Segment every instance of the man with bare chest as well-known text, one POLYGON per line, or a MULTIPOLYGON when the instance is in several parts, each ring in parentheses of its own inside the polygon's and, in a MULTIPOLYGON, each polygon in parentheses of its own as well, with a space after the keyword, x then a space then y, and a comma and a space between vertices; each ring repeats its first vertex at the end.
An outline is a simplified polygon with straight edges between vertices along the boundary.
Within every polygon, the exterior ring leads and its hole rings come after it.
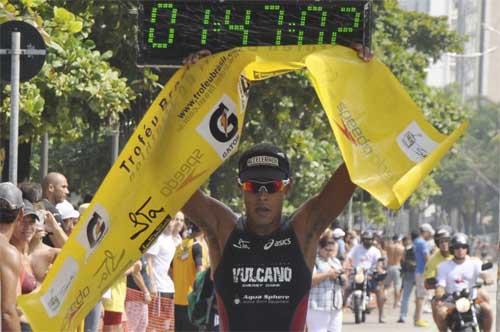
POLYGON ((402 244, 402 238, 398 235, 394 235, 391 242, 387 245, 386 249, 387 257, 387 276, 384 282, 384 285, 386 289, 393 285, 394 289, 394 301, 393 308, 396 308, 399 302, 401 286, 402 282, 401 275, 401 264, 400 264, 404 254, 404 247, 402 244))

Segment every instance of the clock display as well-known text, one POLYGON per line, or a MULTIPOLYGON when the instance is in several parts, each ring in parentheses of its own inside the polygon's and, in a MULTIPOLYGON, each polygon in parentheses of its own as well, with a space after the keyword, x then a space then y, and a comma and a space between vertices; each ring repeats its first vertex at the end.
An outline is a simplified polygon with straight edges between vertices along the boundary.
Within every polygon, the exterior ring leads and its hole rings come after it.
POLYGON ((339 44, 347 46, 354 42, 370 47, 370 29, 371 7, 370 1, 286 1, 282 0, 272 1, 163 1, 152 1, 144 0, 139 3, 138 65, 148 66, 163 65, 179 65, 185 57, 194 52, 207 48, 213 53, 241 46, 275 46, 284 45, 339 44))

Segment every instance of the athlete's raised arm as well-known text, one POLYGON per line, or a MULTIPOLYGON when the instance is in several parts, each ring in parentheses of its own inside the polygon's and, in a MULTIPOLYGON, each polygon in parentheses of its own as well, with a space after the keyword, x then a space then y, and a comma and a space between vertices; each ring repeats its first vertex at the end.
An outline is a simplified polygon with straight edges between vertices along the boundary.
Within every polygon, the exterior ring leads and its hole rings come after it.
POLYGON ((321 191, 321 192, 308 200, 298 209, 293 221, 293 225, 305 255, 313 257, 315 254, 315 250, 317 241, 322 233, 342 211, 354 192, 356 185, 351 182, 346 166, 341 164, 321 191))
POLYGON ((209 247, 211 263, 215 271, 215 266, 217 265, 227 240, 236 225, 237 215, 228 207, 221 202, 205 194, 201 190, 197 190, 182 208, 182 212, 204 232, 207 237, 209 247))

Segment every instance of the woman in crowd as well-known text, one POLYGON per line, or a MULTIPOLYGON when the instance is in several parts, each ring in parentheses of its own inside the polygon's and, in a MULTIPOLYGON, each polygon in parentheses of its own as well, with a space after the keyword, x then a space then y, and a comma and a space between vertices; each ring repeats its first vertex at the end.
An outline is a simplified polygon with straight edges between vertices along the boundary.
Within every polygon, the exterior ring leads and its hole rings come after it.
POLYGON ((307 317, 307 327, 309 332, 337 332, 341 331, 342 323, 342 264, 337 258, 333 256, 335 249, 335 242, 331 239, 331 235, 327 230, 321 237, 319 241, 318 251, 315 263, 312 279, 312 286, 309 298, 309 307, 307 317))
MULTIPOLYGON (((37 221, 39 217, 31 204, 28 200, 24 200, 24 214, 23 221, 15 226, 14 232, 10 240, 11 244, 17 248, 21 255, 22 264, 20 277, 21 293, 26 294, 33 292, 44 279, 51 265, 59 252, 59 249, 42 247, 30 252, 30 243, 36 232, 38 226, 37 221)), ((21 316, 21 331, 31 331, 30 326, 25 316, 21 316)), ((46 212, 44 217, 54 222, 52 214, 46 212)))

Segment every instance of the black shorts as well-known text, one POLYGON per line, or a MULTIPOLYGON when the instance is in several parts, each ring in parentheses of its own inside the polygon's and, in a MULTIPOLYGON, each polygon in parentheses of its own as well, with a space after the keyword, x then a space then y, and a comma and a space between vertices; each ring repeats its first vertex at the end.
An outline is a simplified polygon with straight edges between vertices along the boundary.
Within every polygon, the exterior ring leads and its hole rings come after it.
POLYGON ((176 332, 183 331, 198 331, 198 327, 192 324, 188 316, 187 306, 179 305, 175 304, 175 330, 176 332))

